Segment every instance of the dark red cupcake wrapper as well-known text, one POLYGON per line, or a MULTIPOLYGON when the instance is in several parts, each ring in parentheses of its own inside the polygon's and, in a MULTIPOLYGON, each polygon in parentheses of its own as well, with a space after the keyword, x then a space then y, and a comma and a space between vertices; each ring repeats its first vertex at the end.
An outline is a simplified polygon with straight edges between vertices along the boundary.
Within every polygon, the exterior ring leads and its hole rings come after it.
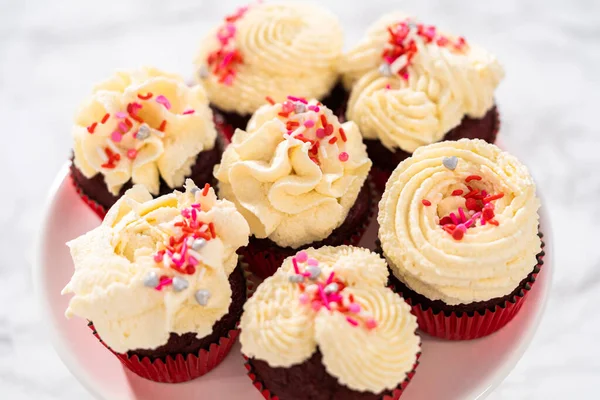
MULTIPOLYGON (((386 184, 393 171, 394 170, 385 170, 373 165, 370 171, 370 177, 374 183, 376 188, 379 193, 384 193, 386 184)), ((497 106, 495 108, 495 124, 492 136, 492 143, 495 143, 498 133, 499 133, 501 124, 500 117, 497 106)))
POLYGON ((472 313, 461 313, 440 311, 436 312, 430 307, 417 303, 409 297, 404 297, 402 293, 397 291, 412 308, 411 312, 416 316, 420 330, 432 336, 449 340, 469 340, 484 337, 498 331, 510 322, 517 314, 523 305, 544 263, 543 258, 545 254, 543 250, 545 245, 542 240, 542 252, 537 255, 538 263, 528 277, 528 281, 521 291, 500 305, 496 305, 490 308, 472 313))
POLYGON ((70 179, 72 183, 75 188, 77 193, 82 200, 98 215, 100 219, 103 219, 106 214, 106 210, 99 204, 90 198, 85 194, 81 188, 77 183, 73 177, 70 171, 70 179))
MULTIPOLYGON (((239 254, 243 255, 246 262, 248 263, 253 274, 262 279, 265 279, 274 274, 284 261, 290 255, 288 248, 283 248, 275 247, 263 250, 258 250, 250 245, 239 250, 239 254)), ((349 237, 343 244, 357 246, 376 212, 377 207, 377 203, 376 199, 378 195, 370 179, 367 179, 365 184, 369 185, 370 197, 371 202, 368 216, 363 223, 352 236, 349 237)), ((310 244, 298 249, 299 252, 303 248, 311 247, 310 244)))
MULTIPOLYGON (((244 365, 247 371, 247 375, 251 380, 253 385, 263 396, 265 400, 280 400, 278 396, 269 390, 262 381, 260 381, 254 372, 252 365, 249 361, 248 357, 242 354, 245 361, 244 365)), ((408 372, 406 377, 403 382, 401 382, 399 386, 392 391, 387 392, 380 398, 383 400, 398 400, 416 373, 416 369, 419 364, 419 360, 421 353, 419 352, 412 370, 408 372)))
POLYGON ((226 121, 225 117, 217 110, 213 109, 213 120, 218 133, 222 135, 226 140, 226 144, 229 144, 235 131, 234 127, 226 121))
MULTIPOLYGON (((202 349, 196 354, 178 354, 174 356, 152 360, 148 357, 131 356, 114 352, 110 347, 105 344, 96 331, 93 323, 89 321, 89 326, 96 338, 119 359, 124 366, 139 376, 152 381, 164 383, 182 383, 202 376, 209 372, 221 363, 229 353, 239 334, 239 329, 230 329, 226 336, 219 338, 218 343, 212 343, 208 350, 202 349)), ((246 281, 247 298, 251 297, 256 288, 256 280, 252 277, 247 265, 241 257, 240 262, 246 281)))

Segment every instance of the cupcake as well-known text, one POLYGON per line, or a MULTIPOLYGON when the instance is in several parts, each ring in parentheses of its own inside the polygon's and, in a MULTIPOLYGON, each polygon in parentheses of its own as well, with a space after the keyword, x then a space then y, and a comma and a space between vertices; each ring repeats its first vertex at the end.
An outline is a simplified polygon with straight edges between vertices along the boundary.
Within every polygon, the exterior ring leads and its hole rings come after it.
POLYGON ((70 248, 75 268, 73 276, 62 292, 73 294, 66 312, 67 317, 77 316, 87 319, 98 338, 114 353, 125 366, 140 376, 157 382, 176 383, 193 379, 206 373, 219 364, 228 353, 238 334, 236 328, 246 297, 246 287, 236 250, 247 243, 249 232, 248 225, 232 203, 217 199, 214 190, 207 185, 199 190, 189 178, 184 192, 176 192, 154 199, 143 185, 135 185, 110 209, 99 227, 67 243, 70 248))
POLYGON ((381 257, 367 249, 345 246, 306 249, 287 259, 277 272, 263 282, 245 305, 240 324, 241 331, 240 338, 242 352, 247 359, 246 367, 254 384, 267 399, 295 400, 308 399, 318 400, 337 399, 351 400, 398 399, 414 374, 420 352, 420 339, 415 333, 417 324, 408 304, 386 287, 388 272, 386 264, 381 257))
POLYGON ((422 147, 398 166, 389 179, 379 206, 379 237, 383 252, 393 273, 391 281, 396 290, 411 304, 421 329, 434 336, 449 339, 471 339, 488 335, 501 328, 515 316, 524 302, 542 264, 543 246, 538 228, 539 222, 538 209, 540 204, 536 195, 535 184, 528 171, 515 157, 482 140, 462 139, 458 141, 446 141, 422 147))
POLYGON ((134 184, 141 184, 154 196, 167 194, 175 188, 180 188, 188 177, 200 185, 211 181, 212 168, 219 160, 223 149, 215 129, 206 94, 201 86, 188 87, 181 77, 146 67, 138 70, 117 72, 113 77, 95 87, 92 94, 82 105, 76 115, 73 131, 74 144, 71 171, 72 180, 80 195, 101 217, 134 184))
POLYGON ((499 126, 499 119, 494 100, 494 92, 503 77, 504 73, 495 56, 459 36, 447 34, 399 13, 392 13, 381 18, 370 27, 365 38, 354 48, 346 54, 340 68, 344 76, 344 83, 350 94, 345 113, 347 118, 356 122, 364 136, 370 158, 374 161, 373 174, 377 176, 378 186, 383 190, 386 180, 399 162, 408 157, 419 147, 443 140, 457 140, 461 138, 478 138, 494 143, 499 126))
POLYGON ((281 2, 277 3, 259 3, 238 9, 235 13, 226 17, 224 21, 205 38, 196 59, 197 78, 205 87, 214 110, 217 124, 232 135, 236 128, 245 129, 250 116, 265 103, 266 95, 279 103, 283 101, 290 92, 299 96, 323 100, 328 105, 341 103, 342 86, 335 88, 338 78, 338 63, 342 55, 343 31, 336 16, 315 4, 300 2, 281 2))
POLYGON ((220 196, 232 201, 248 222, 253 235, 247 248, 242 251, 252 271, 262 279, 272 275, 284 259, 296 253, 298 249, 326 245, 357 244, 369 221, 371 206, 371 194, 366 180, 371 164, 357 126, 352 122, 341 124, 333 113, 317 101, 290 96, 282 103, 268 104, 260 108, 250 120, 246 131, 238 129, 224 153, 220 165, 216 166, 214 174, 218 181, 220 196))

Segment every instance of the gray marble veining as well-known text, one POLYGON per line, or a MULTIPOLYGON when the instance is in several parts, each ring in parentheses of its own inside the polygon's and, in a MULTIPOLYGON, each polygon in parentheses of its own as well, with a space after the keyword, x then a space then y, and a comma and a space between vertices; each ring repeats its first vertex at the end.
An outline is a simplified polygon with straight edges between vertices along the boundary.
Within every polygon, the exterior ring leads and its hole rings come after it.
MULTIPOLYGON (((552 296, 545 316, 529 350, 503 384, 489 398, 496 399, 597 398, 596 380, 600 375, 600 312, 600 250, 597 224, 600 211, 600 136, 598 119, 600 103, 600 3, 596 1, 526 0, 481 1, 475 0, 404 1, 376 0, 361 2, 334 0, 321 2, 337 12, 347 30, 347 43, 357 41, 367 24, 396 6, 449 30, 459 32, 497 53, 508 74, 497 94, 502 117, 501 140, 529 166, 540 186, 554 229, 556 270, 552 296)), ((222 15, 234 8, 233 1, 219 0, 148 1, 136 0, 108 1, 5 1, 0 1, 0 169, 3 179, 0 200, 0 254, 0 284, 0 399, 84 399, 91 398, 69 373, 49 345, 33 295, 30 268, 33 261, 33 241, 38 228, 43 200, 53 177, 69 155, 71 118, 77 105, 96 81, 106 77, 117 67, 132 67, 151 64, 189 76, 192 72, 191 61, 201 37, 222 15)))

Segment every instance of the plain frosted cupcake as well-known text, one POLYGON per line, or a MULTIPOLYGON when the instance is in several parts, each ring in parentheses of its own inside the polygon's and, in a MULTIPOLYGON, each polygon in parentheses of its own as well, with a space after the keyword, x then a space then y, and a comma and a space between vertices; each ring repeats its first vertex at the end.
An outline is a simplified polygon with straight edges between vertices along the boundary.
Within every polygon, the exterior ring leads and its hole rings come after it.
POLYGON ((246 131, 238 128, 214 173, 218 181, 220 196, 234 202, 249 224, 253 236, 243 253, 253 272, 263 278, 271 275, 283 260, 301 248, 328 245, 357 244, 370 218, 371 194, 366 180, 371 166, 358 128, 351 122, 340 124, 336 116, 319 102, 291 96, 285 102, 264 105, 253 116, 246 131))
POLYGON ((211 181, 212 168, 219 160, 222 149, 221 141, 218 139, 207 97, 201 86, 188 87, 180 76, 163 72, 154 68, 145 67, 137 70, 121 71, 95 87, 92 94, 81 106, 76 115, 72 133, 74 141, 71 174, 74 183, 83 199, 101 216, 134 184, 142 184, 154 196, 166 194, 177 188, 181 188, 186 178, 192 178, 199 186, 211 181))
POLYGON ((348 246, 304 250, 287 259, 279 270, 260 285, 245 305, 240 324, 242 352, 246 357, 250 378, 266 398, 278 398, 282 400, 307 399, 319 400, 324 399, 397 399, 414 374, 420 349, 420 339, 415 333, 417 325, 408 305, 387 287, 388 270, 385 261, 370 250, 348 246))
POLYGON ((484 141, 463 139, 458 141, 447 141, 419 148, 412 156, 401 163, 390 177, 379 206, 379 236, 384 254, 393 273, 392 283, 412 305, 421 329, 433 335, 451 339, 468 339, 487 335, 502 327, 518 312, 541 266, 542 244, 538 230, 539 221, 538 210, 540 204, 535 191, 535 185, 527 169, 515 157, 484 141))
POLYGON ((185 192, 176 192, 154 199, 142 185, 135 185, 111 208, 100 226, 68 243, 75 267, 73 277, 62 292, 74 294, 66 312, 67 317, 78 316, 91 322, 101 341, 132 371, 147 379, 172 383, 193 379, 211 370, 225 357, 237 336, 236 328, 246 296, 246 287, 236 250, 247 243, 249 231, 247 223, 230 202, 217 199, 213 189, 208 186, 199 189, 188 179, 185 192))
POLYGON ((499 126, 499 120, 494 101, 494 92, 504 75, 503 69, 493 55, 461 37, 451 35, 397 12, 385 15, 371 26, 363 40, 346 54, 340 68, 344 75, 345 86, 351 93, 346 109, 347 118, 356 122, 365 138, 369 154, 377 170, 381 188, 395 166, 421 146, 444 140, 457 140, 461 138, 478 138, 494 143, 499 126))
MULTIPOLYGON (((197 78, 206 88, 211 102, 217 112, 217 123, 226 125, 231 133, 237 128, 245 128, 249 118, 264 102, 265 97, 269 96, 276 101, 284 101, 289 93, 308 98, 325 99, 331 94, 338 79, 337 69, 343 46, 343 32, 337 16, 313 3, 288 1, 259 3, 238 9, 235 13, 226 17, 224 22, 212 31, 203 41, 196 60, 197 78)), ((325 103, 333 99, 329 97, 325 103)))

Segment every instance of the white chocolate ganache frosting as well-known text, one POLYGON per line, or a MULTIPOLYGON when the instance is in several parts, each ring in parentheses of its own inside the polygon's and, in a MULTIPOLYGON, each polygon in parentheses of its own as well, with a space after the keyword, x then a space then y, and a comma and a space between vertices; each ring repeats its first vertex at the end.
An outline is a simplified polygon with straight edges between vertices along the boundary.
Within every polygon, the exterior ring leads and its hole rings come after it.
POLYGON ((386 287, 388 274, 387 265, 381 257, 369 250, 350 246, 331 247, 327 246, 317 249, 310 248, 286 259, 276 273, 264 281, 245 305, 240 324, 242 353, 248 357, 265 361, 272 367, 288 367, 306 362, 318 349, 322 354, 322 361, 327 372, 350 389, 378 393, 396 388, 413 368, 420 349, 420 339, 415 333, 417 326, 416 319, 403 299, 386 287))
POLYGON ((432 300, 440 300, 449 305, 465 304, 493 299, 510 294, 537 264, 536 256, 541 250, 541 241, 537 234, 539 221, 538 212, 539 205, 534 182, 527 169, 515 157, 484 141, 463 139, 458 141, 446 141, 419 148, 411 157, 400 163, 389 179, 379 206, 379 236, 384 253, 395 276, 415 291, 432 300))
POLYGON ((366 139, 380 139, 384 146, 391 150, 399 149, 411 153, 421 146, 440 141, 448 131, 459 125, 464 117, 481 118, 494 106, 494 91, 505 74, 495 56, 462 38, 440 32, 433 26, 423 24, 400 13, 391 13, 376 21, 368 30, 365 38, 345 55, 340 67, 346 88, 352 90, 347 109, 347 118, 356 122, 366 139))
POLYGON ((158 195, 161 177, 171 189, 182 186, 200 152, 211 149, 215 146, 216 134, 208 99, 202 86, 188 87, 180 76, 166 73, 154 68, 145 67, 137 70, 119 71, 112 77, 94 88, 93 93, 82 105, 76 115, 73 129, 75 166, 89 179, 99 173, 103 175, 108 190, 116 197, 124 184, 131 180, 133 184, 142 184, 154 195, 158 195))
POLYGON ((244 7, 226 18, 223 24, 205 38, 195 62, 198 72, 198 80, 205 86, 211 102, 223 110, 244 115, 252 114, 263 104, 265 96, 270 96, 277 101, 284 101, 289 92, 303 97, 320 99, 328 94, 338 79, 338 64, 342 55, 343 32, 337 17, 327 10, 310 3, 289 1, 276 3, 266 2, 244 7))
POLYGON ((232 293, 228 279, 237 264, 236 250, 248 243, 249 227, 230 201, 217 200, 214 190, 207 185, 200 190, 188 178, 185 192, 176 192, 154 199, 142 185, 135 185, 110 209, 99 227, 67 243, 70 248, 75 268, 73 276, 62 292, 74 294, 65 313, 67 317, 78 316, 92 321, 102 340, 116 352, 121 353, 138 349, 153 349, 167 343, 170 333, 183 334, 193 332, 200 338, 210 335, 214 324, 228 312, 232 293))
POLYGON ((233 202, 249 223, 252 234, 259 238, 268 238, 280 246, 296 248, 328 237, 334 229, 342 224, 354 203, 367 177, 371 164, 357 126, 352 122, 340 124, 336 116, 317 101, 290 96, 285 102, 264 105, 251 117, 246 132, 238 128, 224 153, 220 164, 215 167, 214 174, 219 182, 219 195, 233 202))

